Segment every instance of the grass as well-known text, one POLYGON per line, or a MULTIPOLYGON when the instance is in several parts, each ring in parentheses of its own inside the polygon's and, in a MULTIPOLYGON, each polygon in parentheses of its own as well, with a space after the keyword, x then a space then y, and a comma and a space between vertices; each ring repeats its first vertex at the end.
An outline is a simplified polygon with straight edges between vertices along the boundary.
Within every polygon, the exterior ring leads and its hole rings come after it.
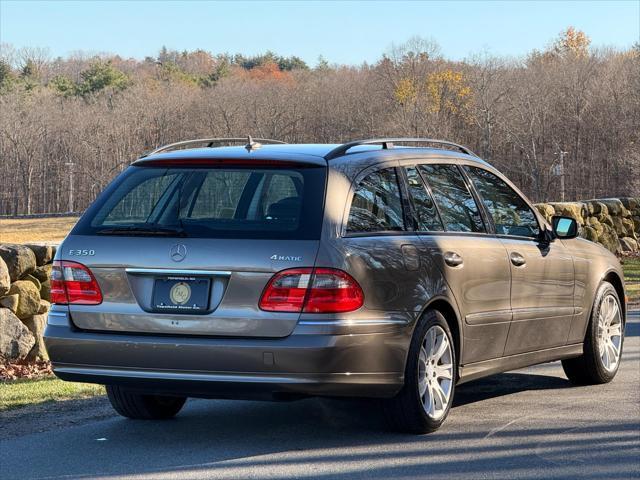
POLYGON ((33 243, 37 242, 58 243, 62 241, 77 221, 79 217, 74 216, 70 217, 57 217, 37 218, 15 219, 0 219, 0 243, 33 243))
POLYGON ((65 382, 53 377, 47 377, 36 379, 21 379, 4 382, 0 382, 0 411, 15 409, 20 407, 47 402, 85 398, 104 394, 104 387, 100 385, 65 382))
POLYGON ((627 292, 630 304, 640 305, 640 257, 627 257, 622 260, 622 264, 624 272, 627 292))

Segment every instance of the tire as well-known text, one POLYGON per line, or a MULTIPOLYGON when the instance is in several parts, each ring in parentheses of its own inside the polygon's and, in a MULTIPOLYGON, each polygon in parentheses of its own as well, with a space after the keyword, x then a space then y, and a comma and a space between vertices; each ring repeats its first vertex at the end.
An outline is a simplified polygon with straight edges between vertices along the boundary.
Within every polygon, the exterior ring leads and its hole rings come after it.
POLYGON ((565 374, 572 383, 579 385, 589 385, 609 383, 614 378, 620 365, 624 336, 624 320, 620 300, 614 287, 609 282, 603 282, 598 289, 596 295, 583 345, 583 354, 579 357, 563 360, 562 364, 565 374))
POLYGON ((441 426, 448 414, 453 400, 457 375, 457 364, 453 339, 447 323, 442 314, 434 310, 427 310, 419 321, 414 332, 409 350, 405 372, 405 383, 402 389, 395 397, 384 402, 385 415, 390 428, 397 431, 421 434, 433 432, 441 426), (440 338, 446 338, 448 345, 441 348, 449 349, 439 356, 430 355, 441 345, 440 338), (428 350, 422 346, 432 342, 431 332, 436 333, 435 348, 428 350), (438 359, 429 366, 423 359, 431 360, 438 359), (438 395, 436 383, 443 393, 438 395), (424 390, 424 397, 419 391, 424 390))
POLYGON ((108 398, 115 411, 122 416, 134 419, 155 420, 172 418, 180 411, 186 401, 186 397, 179 397, 155 395, 150 395, 134 393, 123 387, 115 385, 107 385, 106 388, 108 398))

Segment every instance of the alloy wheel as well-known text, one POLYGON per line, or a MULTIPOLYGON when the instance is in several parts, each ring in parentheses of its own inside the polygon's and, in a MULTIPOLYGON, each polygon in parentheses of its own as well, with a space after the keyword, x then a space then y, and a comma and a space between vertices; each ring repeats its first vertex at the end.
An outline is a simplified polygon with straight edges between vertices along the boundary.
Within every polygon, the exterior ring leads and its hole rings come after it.
POLYGON ((453 354, 449 338, 442 327, 435 325, 428 329, 422 343, 419 355, 418 382, 418 389, 423 408, 428 416, 435 420, 442 418, 446 412, 451 399, 453 384, 453 354))
POLYGON ((622 321, 621 310, 618 301, 615 296, 609 293, 604 298, 601 303, 598 319, 598 323, 597 342, 600 359, 603 367, 609 372, 614 372, 619 363, 622 343, 622 321))

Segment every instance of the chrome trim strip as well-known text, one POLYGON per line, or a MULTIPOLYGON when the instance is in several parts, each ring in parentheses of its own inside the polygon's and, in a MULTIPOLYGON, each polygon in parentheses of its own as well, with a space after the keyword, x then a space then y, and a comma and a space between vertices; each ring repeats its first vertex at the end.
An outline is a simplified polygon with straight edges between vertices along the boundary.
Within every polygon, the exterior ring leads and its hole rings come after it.
POLYGON ((490 311, 478 313, 470 314, 466 316, 465 321, 468 325, 483 325, 501 323, 510 322, 512 319, 512 310, 497 310, 495 311, 490 311))
POLYGON ((532 307, 516 309, 513 309, 513 314, 512 321, 516 322, 521 321, 525 321, 538 319, 557 318, 573 315, 575 310, 573 306, 571 307, 532 307))
POLYGON ((298 322, 298 325, 320 325, 343 326, 366 326, 373 325, 402 324, 406 324, 409 322, 402 320, 359 320, 355 319, 353 320, 339 320, 323 321, 303 320, 298 322))
POLYGON ((164 269, 142 268, 125 268, 126 273, 135 274, 148 274, 171 275, 202 275, 225 276, 231 276, 232 272, 231 271, 209 270, 176 269, 164 269))
POLYGON ((368 383, 372 378, 375 383, 388 384, 397 384, 398 376, 393 373, 384 372, 360 373, 331 373, 311 375, 303 374, 281 375, 233 373, 204 373, 127 369, 119 369, 95 367, 81 367, 65 366, 57 367, 53 366, 54 372, 64 374, 126 378, 136 378, 150 380, 172 380, 218 382, 249 383, 310 384, 335 383, 368 383))
POLYGON ((57 368, 53 367, 55 372, 72 374, 87 375, 149 379, 180 380, 196 380, 201 381, 224 382, 279 383, 315 383, 314 381, 304 378, 295 378, 284 376, 221 374, 198 373, 161 371, 149 371, 122 369, 62 367, 57 368))

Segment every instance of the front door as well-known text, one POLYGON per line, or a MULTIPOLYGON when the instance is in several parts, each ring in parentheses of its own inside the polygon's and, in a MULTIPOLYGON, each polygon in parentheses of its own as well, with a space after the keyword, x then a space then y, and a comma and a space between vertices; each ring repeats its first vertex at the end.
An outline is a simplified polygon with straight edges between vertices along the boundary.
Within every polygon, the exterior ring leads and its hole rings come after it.
POLYGON ((493 173, 479 167, 464 167, 468 174, 493 222, 496 234, 507 250, 511 271, 511 307, 513 315, 504 354, 506 356, 565 345, 574 312, 574 270, 572 257, 560 241, 546 241, 542 239, 540 223, 532 208, 508 183, 493 173))

